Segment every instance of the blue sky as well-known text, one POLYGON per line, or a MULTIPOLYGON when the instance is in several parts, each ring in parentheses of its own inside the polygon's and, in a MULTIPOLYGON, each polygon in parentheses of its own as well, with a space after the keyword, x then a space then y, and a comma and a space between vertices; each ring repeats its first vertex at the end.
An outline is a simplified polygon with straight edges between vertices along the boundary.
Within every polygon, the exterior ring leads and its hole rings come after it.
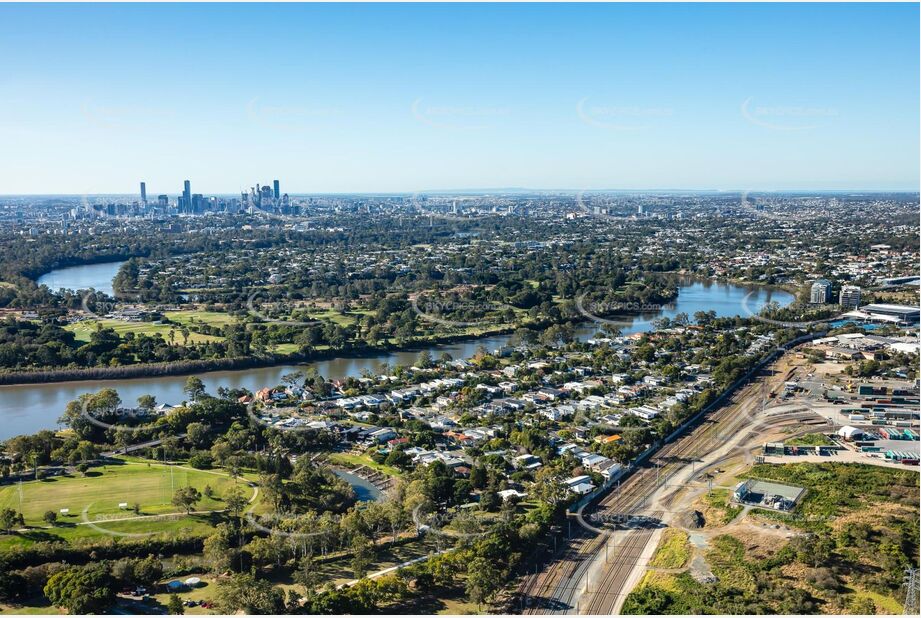
POLYGON ((917 189, 919 180, 919 10, 917 4, 863 5, 102 5, 0 5, 0 193, 130 193, 145 179, 150 193, 177 193, 186 177, 198 193, 227 193, 278 177, 288 192, 381 192, 500 187, 583 189, 917 189))

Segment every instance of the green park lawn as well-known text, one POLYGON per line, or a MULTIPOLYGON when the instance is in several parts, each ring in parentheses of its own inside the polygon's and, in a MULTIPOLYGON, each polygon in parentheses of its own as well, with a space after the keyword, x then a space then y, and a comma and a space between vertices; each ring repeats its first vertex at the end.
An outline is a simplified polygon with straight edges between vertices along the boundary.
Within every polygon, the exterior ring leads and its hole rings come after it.
POLYGON ((237 318, 230 314, 224 312, 197 310, 183 310, 179 311, 172 311, 163 313, 165 317, 174 322, 185 325, 194 324, 203 324, 218 327, 238 322, 237 318))
MULTIPOLYGON (((173 343, 180 344, 184 342, 180 329, 177 325, 159 324, 148 322, 131 322, 107 319, 100 320, 87 320, 67 325, 65 329, 73 332, 77 341, 84 342, 89 342, 92 334, 96 329, 98 324, 105 328, 111 328, 120 335, 130 332, 136 335, 161 335, 168 343, 170 330, 174 331, 173 343)), ((190 332, 188 339, 189 343, 202 343, 212 341, 223 341, 222 337, 213 336, 190 332)))
MULTIPOLYGON (((196 515, 162 515, 124 521, 93 521, 93 526, 81 523, 81 516, 59 518, 59 524, 53 527, 33 528, 8 535, 0 535, 0 552, 16 547, 27 547, 40 542, 63 542, 70 543, 87 539, 98 540, 105 537, 122 538, 139 538, 157 535, 168 535, 172 537, 204 537, 213 533, 214 527, 225 519, 220 513, 196 515)), ((127 513, 128 518, 134 513, 127 513)))
POLYGON ((274 353, 281 354, 292 354, 298 352, 300 349, 300 345, 293 343, 283 343, 272 346, 271 349, 274 353))
MULTIPOLYGON (((64 523, 78 523, 85 517, 93 522, 99 517, 135 517, 130 507, 139 502, 141 515, 153 515, 177 512, 179 509, 171 504, 174 491, 184 486, 192 486, 202 491, 207 484, 214 490, 214 498, 203 497, 195 507, 197 511, 224 509, 221 497, 235 483, 230 477, 222 473, 154 463, 141 463, 127 462, 90 469, 88 476, 64 476, 3 486, 0 490, 0 508, 12 508, 23 513, 27 526, 45 526, 42 518, 45 511, 55 511, 64 523), (62 508, 71 510, 66 517, 59 516, 62 508), (119 503, 128 503, 129 509, 120 508, 119 503)), ((247 497, 252 494, 252 489, 245 487, 247 497)))
POLYGON ((355 316, 342 313, 333 309, 326 309, 328 310, 316 312, 310 312, 310 319, 315 320, 329 320, 343 327, 355 324, 358 320, 355 316))

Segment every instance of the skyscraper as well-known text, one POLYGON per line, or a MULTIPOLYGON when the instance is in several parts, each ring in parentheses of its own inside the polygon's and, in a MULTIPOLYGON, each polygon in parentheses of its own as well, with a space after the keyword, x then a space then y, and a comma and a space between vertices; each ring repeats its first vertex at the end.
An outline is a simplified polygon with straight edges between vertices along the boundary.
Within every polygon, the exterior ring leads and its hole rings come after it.
POLYGON ((147 200, 146 189, 146 183, 142 181, 140 184, 140 192, 141 200, 142 204, 146 204, 147 200))
POLYGON ((274 191, 274 198, 276 201, 279 200, 280 196, 280 183, 277 179, 273 181, 274 191))
POLYGON ((861 290, 859 286, 844 285, 841 289, 839 295, 839 305, 844 309, 856 309, 859 307, 861 298, 861 290))
POLYGON ((179 209, 180 212, 191 212, 191 198, 190 181, 185 179, 184 183, 184 187, 181 202, 179 209))
POLYGON ((812 284, 810 292, 810 303, 815 304, 825 304, 831 301, 832 295, 832 283, 825 279, 819 279, 812 284))

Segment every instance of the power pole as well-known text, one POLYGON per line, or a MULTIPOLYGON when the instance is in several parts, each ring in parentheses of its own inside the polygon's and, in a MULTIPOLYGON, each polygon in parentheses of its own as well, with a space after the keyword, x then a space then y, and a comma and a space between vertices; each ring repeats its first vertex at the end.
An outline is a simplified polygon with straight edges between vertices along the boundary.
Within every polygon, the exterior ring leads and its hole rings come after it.
POLYGON ((917 615, 919 612, 919 574, 916 568, 906 569, 906 574, 904 579, 906 587, 906 593, 904 605, 904 613, 907 615, 917 615))

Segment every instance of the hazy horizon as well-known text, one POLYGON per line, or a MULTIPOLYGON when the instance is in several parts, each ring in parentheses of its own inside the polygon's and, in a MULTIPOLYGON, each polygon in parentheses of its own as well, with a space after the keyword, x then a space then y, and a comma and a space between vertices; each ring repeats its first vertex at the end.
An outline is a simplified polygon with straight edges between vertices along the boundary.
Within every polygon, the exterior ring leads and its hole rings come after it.
MULTIPOLYGON (((440 189, 425 189, 417 191, 293 191, 281 191, 292 197, 327 196, 401 196, 417 194, 450 195, 527 194, 531 193, 558 194, 562 195, 584 193, 639 195, 644 194, 728 195, 747 193, 800 196, 812 194, 835 195, 910 194, 920 194, 919 188, 896 189, 836 189, 814 188, 769 190, 753 189, 673 189, 666 188, 626 189, 516 188, 495 188, 440 189)), ((0 198, 31 197, 59 197, 63 198, 96 197, 121 197, 139 195, 139 192, 109 192, 105 193, 0 193, 0 198)), ((176 197, 181 196, 181 191, 154 192, 147 187, 148 199, 160 194, 176 197)), ((239 197, 239 192, 219 191, 205 194, 212 197, 239 197)))

